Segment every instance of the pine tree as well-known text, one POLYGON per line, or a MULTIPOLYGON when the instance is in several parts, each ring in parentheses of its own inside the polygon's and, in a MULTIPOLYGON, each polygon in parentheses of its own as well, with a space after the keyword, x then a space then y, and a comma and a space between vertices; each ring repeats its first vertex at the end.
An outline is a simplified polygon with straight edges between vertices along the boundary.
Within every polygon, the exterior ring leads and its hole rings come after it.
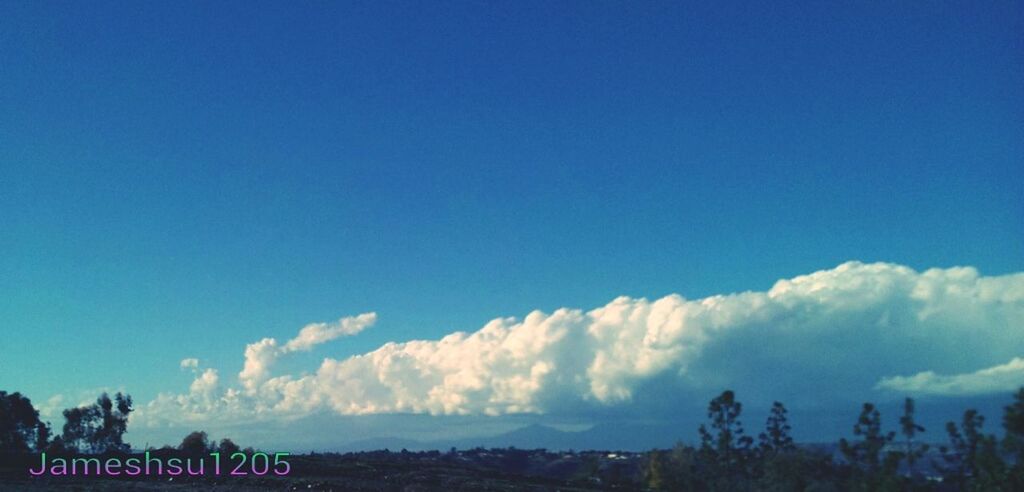
POLYGON ((1016 459, 1009 473, 1009 484, 1013 490, 1024 490, 1024 386, 1014 396, 1014 403, 1004 408, 1003 424, 1005 432, 1003 443, 1004 450, 1016 459))
POLYGON ((707 415, 711 421, 711 431, 704 425, 700 426, 699 431, 702 443, 701 452, 714 468, 713 475, 719 476, 728 488, 745 479, 749 474, 747 468, 753 439, 745 435, 742 424, 739 418, 742 412, 742 404, 736 401, 734 391, 726 390, 719 396, 710 401, 707 415))
POLYGON ((1001 490, 1007 478, 1005 464, 999 456, 995 436, 984 434, 982 430, 985 419, 974 409, 970 409, 965 412, 959 430, 954 422, 947 423, 947 431, 950 441, 950 447, 940 447, 944 459, 948 465, 945 470, 946 480, 964 490, 1001 490))
POLYGON ((844 438, 840 440, 840 451, 852 469, 852 481, 849 488, 859 490, 895 490, 899 488, 896 470, 901 457, 899 453, 885 453, 885 448, 895 438, 895 432, 882 432, 880 413, 872 403, 865 403, 853 429, 853 434, 861 439, 852 443, 844 438))
POLYGON ((795 450, 795 446, 793 440, 790 435, 791 428, 788 423, 787 410, 781 402, 775 401, 766 422, 766 430, 759 435, 759 448, 763 454, 785 452, 789 452, 795 450))
POLYGON ((914 419, 915 407, 913 398, 905 398, 904 409, 904 414, 900 419, 901 433, 905 438, 906 450, 904 456, 907 462, 908 467, 911 477, 915 472, 915 464, 924 454, 928 449, 928 445, 915 446, 914 439, 918 433, 925 432, 925 428, 917 423, 914 419))

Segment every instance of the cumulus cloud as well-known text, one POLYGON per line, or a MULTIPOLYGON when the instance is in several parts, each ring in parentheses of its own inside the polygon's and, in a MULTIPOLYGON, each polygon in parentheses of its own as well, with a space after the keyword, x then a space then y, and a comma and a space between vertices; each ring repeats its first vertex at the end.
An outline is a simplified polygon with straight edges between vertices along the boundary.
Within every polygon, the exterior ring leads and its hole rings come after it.
POLYGON ((182 370, 189 369, 197 369, 199 365, 198 359, 194 358, 186 358, 181 361, 179 365, 182 370))
POLYGON ((301 351, 308 351, 316 345, 331 341, 339 337, 355 335, 376 322, 376 313, 365 313, 355 317, 344 318, 335 323, 313 323, 302 328, 297 336, 286 343, 282 348, 284 352, 301 351))
POLYGON ((190 393, 197 395, 210 395, 217 391, 219 379, 218 372, 214 369, 211 368, 204 371, 196 377, 190 386, 190 393))
MULTIPOLYGON (((848 262, 835 268, 779 281, 769 289, 689 300, 674 294, 656 300, 622 297, 590 311, 565 308, 549 313, 535 311, 522 318, 496 318, 475 332, 455 332, 437 340, 417 340, 386 344, 371 352, 342 359, 326 358, 313 374, 272 376, 272 366, 279 357, 364 330, 377 319, 372 313, 346 318, 333 325, 310 324, 283 345, 269 337, 248 345, 238 387, 223 388, 214 375, 200 374, 218 384, 194 383, 189 394, 163 394, 140 412, 148 422, 164 420, 300 416, 327 409, 339 414, 424 413, 439 415, 491 415, 553 412, 572 406, 612 407, 645 404, 642 395, 671 390, 684 397, 687 391, 745 387, 774 397, 817 400, 842 397, 849 392, 907 388, 906 383, 882 379, 887 375, 934 371, 959 374, 970 368, 990 366, 1024 354, 1024 274, 985 277, 969 266, 920 272, 896 264, 848 262)), ((997 387, 981 385, 976 377, 957 384, 990 392, 997 387)))
POLYGON ((940 375, 932 371, 924 371, 911 376, 899 376, 884 378, 878 383, 877 388, 915 394, 927 394, 947 396, 959 396, 1006 392, 1010 392, 1024 385, 1024 358, 1017 357, 1006 363, 969 373, 950 375, 940 375))
POLYGON ((270 338, 265 338, 257 342, 248 344, 244 352, 245 360, 243 369, 239 374, 239 379, 242 384, 250 393, 255 391, 258 387, 267 377, 269 373, 270 367, 276 360, 280 352, 276 339, 270 338))
POLYGON ((266 380, 272 365, 281 356, 291 352, 311 350, 315 346, 345 336, 355 335, 376 322, 376 313, 365 313, 354 317, 343 318, 335 323, 313 323, 302 328, 296 337, 288 341, 281 347, 275 338, 265 338, 257 342, 247 345, 245 352, 245 360, 243 369, 239 374, 239 379, 246 391, 251 394, 255 393, 259 387, 266 380))

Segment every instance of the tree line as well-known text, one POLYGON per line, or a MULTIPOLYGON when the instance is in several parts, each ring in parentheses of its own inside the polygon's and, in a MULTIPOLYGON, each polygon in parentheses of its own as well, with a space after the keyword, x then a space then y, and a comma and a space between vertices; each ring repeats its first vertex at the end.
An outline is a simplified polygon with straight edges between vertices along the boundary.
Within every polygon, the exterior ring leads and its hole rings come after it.
POLYGON ((130 451, 131 446, 122 439, 127 429, 128 418, 133 409, 131 396, 118 392, 112 399, 106 392, 102 393, 94 404, 65 409, 63 415, 65 422, 60 434, 54 436, 50 423, 41 420, 38 412, 28 398, 17 392, 9 393, 0 390, 0 451, 15 452, 38 452, 100 454, 114 452, 125 453, 130 451))
MULTIPOLYGON (((134 408, 131 396, 118 392, 112 398, 104 391, 93 404, 65 409, 62 413, 65 421, 60 434, 54 435, 51 424, 40 419, 40 414, 29 399, 18 392, 10 393, 0 390, 0 452, 26 453, 31 452, 46 452, 51 455, 62 454, 89 454, 130 453, 132 448, 124 439, 129 417, 134 408)), ((240 447, 227 437, 218 443, 210 441, 206 432, 196 431, 185 436, 177 447, 163 446, 164 451, 175 450, 191 455, 201 455, 216 450, 228 455, 240 451, 240 447)), ((245 448, 251 454, 251 449, 245 448)))
MULTIPOLYGON (((919 437, 926 430, 916 420, 914 399, 906 398, 895 430, 884 430, 879 409, 871 403, 864 403, 852 429, 852 438, 839 439, 834 452, 795 444, 786 406, 775 401, 760 434, 748 435, 741 421, 743 407, 733 391, 726 390, 708 403, 707 423, 699 427, 700 444, 692 446, 679 443, 673 449, 649 451, 643 471, 633 484, 652 491, 702 490, 713 491, 936 491, 957 490, 980 491, 1024 491, 1024 388, 1020 389, 1004 409, 1002 424, 1004 435, 1001 439, 985 431, 985 418, 975 409, 967 409, 959 422, 948 422, 945 427, 948 442, 934 449, 919 437)), ((129 395, 118 393, 112 398, 104 392, 93 404, 63 410, 64 423, 60 434, 54 436, 50 424, 43 421, 29 399, 19 393, 0 392, 0 452, 47 452, 51 454, 84 454, 131 453, 131 446, 123 438, 134 403, 129 395)), ((177 447, 166 446, 160 450, 199 456, 216 450, 228 456, 241 449, 229 439, 213 442, 204 431, 190 432, 177 447)))
POLYGON ((649 451, 642 481, 647 490, 664 491, 693 490, 724 491, 929 491, 963 490, 972 491, 1024 491, 1024 387, 1014 395, 1012 403, 1004 408, 1003 423, 1005 434, 1001 440, 983 430, 985 418, 973 409, 966 410, 960 422, 946 423, 948 442, 929 454, 930 445, 920 441, 920 434, 926 430, 916 421, 914 400, 906 397, 897 430, 884 431, 879 409, 873 403, 864 403, 853 427, 853 439, 839 439, 837 458, 827 451, 797 445, 792 438, 786 407, 778 401, 773 404, 763 431, 756 437, 747 434, 740 419, 743 407, 732 391, 726 391, 709 402, 707 414, 708 423, 699 427, 700 445, 690 446, 680 443, 674 449, 649 451))

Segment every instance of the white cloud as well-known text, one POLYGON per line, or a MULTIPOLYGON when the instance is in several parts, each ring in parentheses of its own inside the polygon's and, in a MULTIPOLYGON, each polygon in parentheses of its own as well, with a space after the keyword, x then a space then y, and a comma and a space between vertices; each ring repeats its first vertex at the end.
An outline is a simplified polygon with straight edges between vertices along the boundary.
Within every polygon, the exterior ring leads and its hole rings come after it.
POLYGON ((257 342, 247 345, 245 352, 245 362, 242 370, 239 374, 239 379, 246 391, 250 394, 254 394, 267 378, 271 367, 280 356, 291 352, 311 350, 315 346, 341 337, 354 335, 374 324, 376 320, 376 313, 366 313, 353 317, 343 318, 336 323, 313 323, 302 328, 297 336, 280 346, 275 338, 265 338, 257 342))
POLYGON ((199 374, 190 386, 190 390, 191 394, 208 396, 214 394, 218 388, 219 379, 218 372, 214 369, 210 368, 199 374))
POLYGON ((376 322, 376 313, 365 313, 351 318, 344 318, 333 324, 325 323, 318 323, 310 324, 302 328, 297 336, 283 345, 283 352, 302 351, 309 351, 316 345, 321 344, 343 336, 355 335, 376 322))
POLYGON ((45 421, 56 421, 62 414, 67 398, 62 394, 55 394, 49 398, 42 404, 38 404, 36 405, 40 414, 41 419, 45 421))
POLYGON ((245 351, 245 360, 243 369, 239 374, 239 380, 249 393, 255 392, 258 387, 266 378, 269 373, 270 366, 273 364, 277 357, 279 350, 276 339, 271 338, 265 338, 257 342, 253 343, 247 345, 245 351))
POLYGON ((199 365, 198 359, 194 358, 186 358, 181 361, 179 365, 182 370, 187 369, 197 369, 199 365))
POLYGON ((900 376, 883 378, 877 385, 878 389, 883 389, 914 394, 927 394, 949 396, 961 396, 1004 392, 1009 393, 1024 385, 1024 358, 1017 357, 1006 363, 969 373, 950 375, 939 375, 932 371, 924 371, 908 377, 900 376))
POLYGON ((563 308, 548 314, 536 310, 521 320, 499 317, 473 333, 455 332, 441 339, 388 343, 371 352, 339 360, 327 358, 313 374, 272 376, 271 367, 280 356, 361 331, 376 320, 372 313, 344 319, 333 325, 315 324, 303 328, 295 338, 281 345, 269 337, 247 346, 238 388, 196 382, 188 395, 163 394, 140 412, 145 421, 302 416, 325 409, 341 414, 420 413, 455 415, 490 415, 551 412, 579 405, 604 407, 646 403, 641 396, 654 391, 684 399, 687 391, 720 390, 728 385, 750 396, 812 401, 861 397, 858 392, 870 392, 885 375, 933 371, 958 373, 973 367, 986 367, 1024 354, 1024 273, 985 278, 972 268, 931 269, 921 273, 897 264, 849 262, 832 269, 779 281, 768 291, 719 295, 691 301, 674 294, 655 300, 621 297, 590 311, 563 308))

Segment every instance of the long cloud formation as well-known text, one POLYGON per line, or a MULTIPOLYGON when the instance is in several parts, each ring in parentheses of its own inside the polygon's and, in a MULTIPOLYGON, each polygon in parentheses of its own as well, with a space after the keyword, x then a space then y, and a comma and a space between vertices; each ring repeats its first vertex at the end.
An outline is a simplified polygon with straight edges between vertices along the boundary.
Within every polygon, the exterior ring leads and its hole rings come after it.
POLYGON ((849 262, 832 269, 777 282, 771 289, 688 300, 674 294, 653 301, 623 297, 590 311, 563 308, 550 313, 534 311, 522 319, 498 318, 473 333, 455 332, 441 339, 389 343, 371 352, 342 359, 326 358, 313 374, 271 376, 272 363, 282 356, 361 331, 376 321, 373 313, 303 328, 296 338, 282 344, 269 337, 247 346, 238 385, 223 389, 213 368, 199 371, 197 362, 181 363, 195 369, 197 378, 187 394, 163 394, 140 411, 140 420, 149 423, 307 415, 324 409, 347 415, 386 413, 424 413, 443 415, 541 413, 588 405, 607 407, 644 404, 644 390, 668 380, 677 392, 744 385, 774 396, 801 399, 843 398, 843 391, 925 391, 929 388, 955 388, 934 394, 968 394, 1006 390, 1024 354, 1024 273, 985 278, 972 268, 932 269, 922 272, 895 264, 849 262), (1008 369, 979 370, 1012 360, 1008 369), (951 380, 934 375, 968 373, 951 380))
POLYGON ((878 383, 877 388, 916 394, 927 394, 947 396, 963 396, 1003 392, 1009 392, 1024 385, 1024 358, 1017 357, 1007 363, 969 373, 952 375, 940 375, 932 371, 925 371, 909 377, 899 376, 885 378, 878 383))

